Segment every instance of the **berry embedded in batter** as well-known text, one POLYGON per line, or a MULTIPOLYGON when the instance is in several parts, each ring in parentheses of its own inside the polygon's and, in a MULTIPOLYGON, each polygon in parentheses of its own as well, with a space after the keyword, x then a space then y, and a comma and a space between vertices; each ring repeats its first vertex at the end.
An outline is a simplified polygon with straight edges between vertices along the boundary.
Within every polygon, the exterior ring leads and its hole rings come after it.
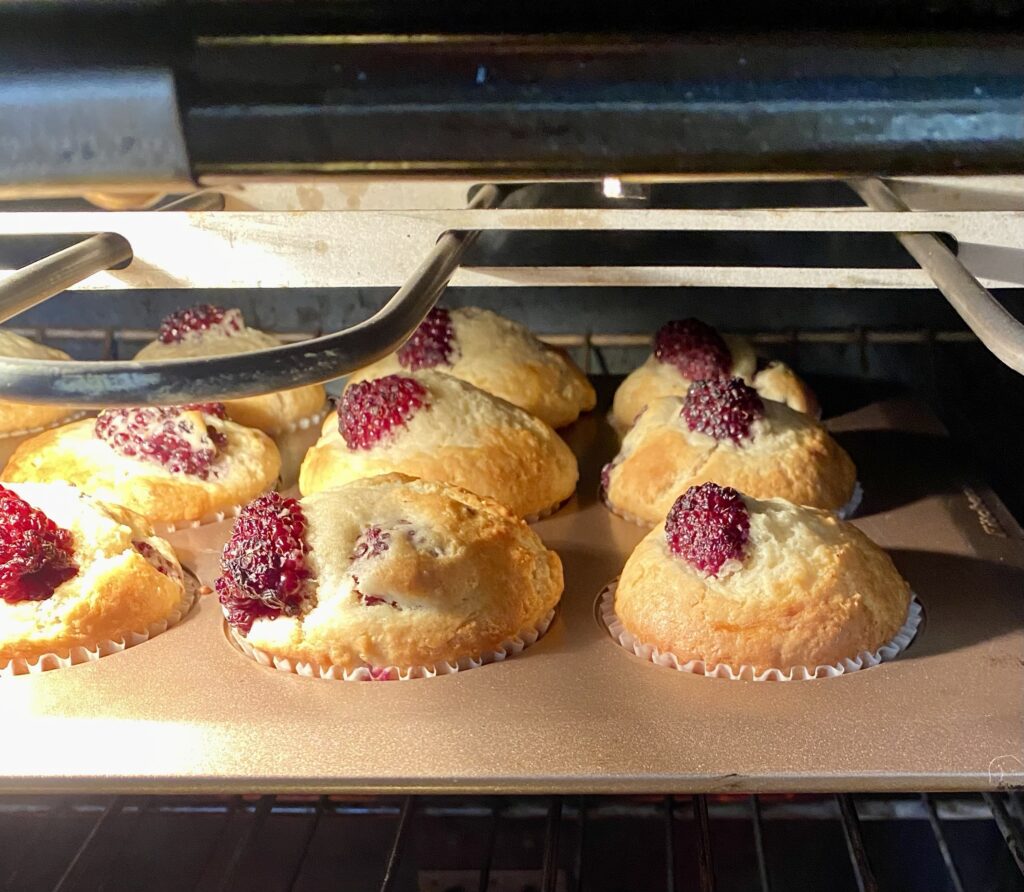
POLYGON ((713 483, 705 483, 690 488, 677 499, 668 513, 665 524, 666 543, 672 554, 685 560, 695 569, 709 577, 716 577, 728 563, 742 561, 749 540, 750 518, 742 497, 736 490, 713 483))
POLYGON ((79 569, 73 558, 74 550, 71 532, 59 527, 41 511, 33 507, 13 491, 0 485, 0 599, 8 603, 45 600, 51 597, 58 586, 77 575, 79 569))
POLYGON ((434 307, 405 344, 398 350, 397 357, 401 366, 411 371, 451 365, 456 346, 451 316, 448 310, 440 307, 434 307))
POLYGON ((276 491, 258 497, 243 509, 234 525, 231 536, 222 553, 222 576, 216 581, 216 590, 228 622, 243 634, 247 634, 255 620, 262 617, 275 618, 281 615, 295 616, 301 612, 311 574, 306 558, 309 550, 303 535, 307 525, 298 500, 283 497, 276 491))
POLYGON ((135 540, 132 545, 156 570, 172 579, 180 582, 183 578, 180 569, 165 557, 161 552, 145 541, 135 540))
POLYGON ((358 538, 349 559, 354 561, 359 559, 376 557, 388 550, 390 546, 391 534, 378 526, 374 525, 367 528, 358 538))
POLYGON ((207 304, 198 304, 193 306, 176 311, 164 318, 160 326, 158 336, 159 341, 165 344, 178 343, 190 337, 200 336, 209 331, 214 331, 224 336, 230 336, 235 333, 242 331, 245 327, 241 312, 237 309, 227 309, 207 304))
POLYGON ((670 321, 658 330, 654 339, 654 355, 659 361, 674 366, 685 378, 692 380, 712 378, 727 375, 732 367, 731 353, 723 338, 710 326, 696 319, 670 321))
POLYGON ((412 378, 399 375, 390 375, 381 378, 358 382, 349 386, 345 391, 338 407, 339 430, 349 448, 367 450, 372 448, 385 437, 392 435, 406 424, 418 410, 429 406, 429 393, 421 383, 412 378))
POLYGON ((207 403, 175 407, 144 407, 111 409, 103 410, 96 419, 94 427, 95 434, 120 455, 161 465, 170 472, 192 475, 204 480, 209 478, 212 466, 222 448, 227 445, 227 436, 206 423, 205 416, 224 418, 226 413, 222 404, 207 403))
POLYGON ((681 410, 681 414, 690 430, 705 434, 717 440, 730 440, 737 445, 752 437, 752 427, 755 422, 765 417, 765 406, 756 390, 748 386, 739 378, 719 378, 710 380, 696 380, 689 388, 681 410))

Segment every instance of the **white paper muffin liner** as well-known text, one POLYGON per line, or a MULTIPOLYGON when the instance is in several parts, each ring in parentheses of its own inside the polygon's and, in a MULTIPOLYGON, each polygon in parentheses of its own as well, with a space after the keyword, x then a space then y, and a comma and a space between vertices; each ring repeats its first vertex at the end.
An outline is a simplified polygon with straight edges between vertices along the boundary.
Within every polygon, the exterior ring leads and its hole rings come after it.
POLYGON ((281 457, 281 478, 283 486, 288 487, 297 483, 301 465, 308 451, 319 440, 322 423, 330 407, 326 404, 314 414, 290 423, 285 429, 273 435, 272 438, 277 446, 281 457))
POLYGON ((224 509, 207 514, 197 519, 169 522, 151 521, 153 528, 158 536, 165 536, 179 531, 198 528, 204 526, 221 522, 228 519, 236 518, 245 506, 236 504, 224 509))
POLYGON ((291 422, 284 428, 272 436, 276 437, 284 435, 294 433, 298 431, 304 431, 321 424, 331 409, 331 403, 325 402, 323 406, 317 412, 291 422))
MULTIPOLYGON (((629 512, 624 511, 615 506, 608 498, 606 493, 602 487, 600 494, 601 501, 611 513, 632 524, 651 530, 655 525, 629 512)), ((853 493, 849 501, 835 512, 840 519, 847 520, 854 516, 859 508, 863 498, 863 489, 860 482, 856 480, 853 493)))
POLYGON ((917 634, 923 615, 923 610, 916 596, 912 595, 907 620, 892 639, 873 651, 862 651, 852 658, 847 658, 835 664, 764 669, 759 672, 750 664, 733 665, 722 663, 709 665, 703 660, 680 660, 673 652, 659 650, 656 646, 642 642, 626 630, 614 611, 614 598, 618 582, 617 578, 602 590, 599 597, 599 608, 601 619, 612 638, 617 644, 641 658, 661 666, 692 674, 732 680, 765 681, 801 681, 836 677, 872 667, 895 658, 906 649, 917 634))
POLYGON ((145 630, 129 631, 117 638, 98 641, 90 647, 82 646, 71 647, 65 655, 57 652, 46 653, 32 658, 14 658, 0 668, 0 678, 29 674, 36 674, 55 669, 66 668, 83 663, 94 662, 106 656, 120 652, 143 643, 175 626, 190 612, 198 595, 199 583, 187 570, 184 574, 184 591, 179 603, 166 618, 152 623, 145 630))
POLYGON ((27 437, 80 420, 89 414, 91 410, 79 410, 48 424, 26 429, 3 432, 0 432, 0 440, 5 440, 11 438, 27 437))
POLYGON ((520 631, 500 644, 498 648, 472 657, 461 657, 455 662, 440 662, 430 665, 403 667, 394 666, 378 667, 365 666, 352 669, 346 669, 336 665, 312 663, 274 656, 253 646, 232 628, 228 627, 231 639, 247 655, 261 665, 301 676, 344 681, 401 681, 455 674, 491 663, 502 662, 520 653, 544 635, 553 621, 556 612, 553 608, 536 624, 520 631))

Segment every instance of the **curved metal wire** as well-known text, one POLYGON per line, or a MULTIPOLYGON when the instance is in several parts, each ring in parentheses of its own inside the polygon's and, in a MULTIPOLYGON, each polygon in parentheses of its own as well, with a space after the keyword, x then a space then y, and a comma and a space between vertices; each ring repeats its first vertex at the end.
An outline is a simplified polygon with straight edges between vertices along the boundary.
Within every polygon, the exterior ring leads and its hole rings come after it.
MULTIPOLYGON (((443 233, 432 251, 401 289, 372 317, 345 330, 314 339, 250 353, 214 357, 150 362, 124 361, 78 362, 0 357, 0 396, 27 402, 91 407, 171 404, 244 397, 332 380, 384 357, 404 343, 435 304, 479 232, 471 231, 443 233)), ((487 185, 478 190, 469 204, 471 208, 493 207, 501 200, 498 187, 487 185)))

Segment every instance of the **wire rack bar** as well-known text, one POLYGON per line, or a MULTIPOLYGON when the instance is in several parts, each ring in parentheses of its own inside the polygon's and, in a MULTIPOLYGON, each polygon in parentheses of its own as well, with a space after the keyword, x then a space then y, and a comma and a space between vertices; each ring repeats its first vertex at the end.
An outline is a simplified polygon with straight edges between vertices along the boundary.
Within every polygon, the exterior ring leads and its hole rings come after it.
POLYGON ((500 803, 496 802, 491 810, 489 824, 487 841, 484 854, 484 859, 481 867, 478 888, 478 892, 487 892, 490 882, 491 871, 500 817, 500 803))
POLYGON ((934 802, 928 794, 922 792, 921 799, 926 811, 929 823, 938 848, 946 869, 954 892, 964 892, 962 880, 951 853, 945 833, 940 821, 934 802))
POLYGON ((853 798, 848 794, 839 794, 835 798, 838 805, 843 829, 854 875, 859 892, 878 892, 878 888, 864 844, 859 819, 853 798))
POLYGON ((86 852, 105 827, 112 816, 120 811, 122 802, 121 797, 114 797, 102 811, 77 849, 65 869, 52 888, 52 892, 63 892, 70 887, 70 880, 86 852))
MULTIPOLYGON (((32 402, 98 407, 149 404, 170 405, 197 400, 243 397, 330 380, 360 368, 392 352, 409 337, 436 302, 479 233, 472 231, 445 231, 402 287, 370 318, 348 328, 299 344, 289 344, 242 354, 199 358, 140 362, 102 360, 93 363, 0 357, 0 387, 5 397, 32 402)), ((484 186, 472 197, 471 207, 488 207, 501 201, 501 192, 494 186, 484 186)), ((3 303, 6 283, 0 282, 0 307, 3 303)))
POLYGON ((765 850, 763 829, 762 810, 758 796, 752 795, 750 799, 752 829, 761 890, 761 892, 771 892, 771 885, 765 850))
POLYGON ((228 863, 220 878, 217 888, 217 892, 227 892, 233 883, 236 875, 255 842, 272 811, 275 801, 275 797, 267 795, 260 798, 254 810, 253 817, 244 834, 237 840, 228 863))
MULTIPOLYGON (((264 796, 257 800, 198 800, 193 804, 167 803, 162 807, 160 797, 80 801, 58 799, 21 801, 20 812, 36 821, 33 839, 53 831, 52 819, 90 817, 88 829, 51 889, 114 888, 133 866, 126 854, 137 851, 146 832, 138 827, 144 815, 161 812, 188 820, 191 814, 225 814, 225 822, 212 847, 229 857, 210 858, 196 889, 237 889, 248 882, 245 866, 254 862, 257 848, 271 831, 271 822, 305 819, 307 823, 287 862, 281 890, 303 887, 301 879, 326 815, 388 816, 396 820, 380 889, 395 891, 410 877, 410 870, 399 870, 408 853, 415 815, 438 822, 455 815, 489 821, 487 847, 477 889, 485 892, 496 881, 492 866, 498 822, 544 819, 543 828, 529 833, 545 849, 535 885, 544 892, 560 888, 559 849, 565 821, 578 821, 567 888, 586 889, 596 878, 586 876, 586 827, 595 812, 600 820, 621 821, 625 816, 643 821, 655 834, 662 829, 666 855, 663 880, 666 890, 678 888, 677 822, 691 817, 673 797, 618 799, 613 797, 488 800, 473 797, 462 807, 451 800, 409 797, 396 804, 394 800, 355 799, 348 801, 319 797, 264 796), (98 863, 101 850, 108 863, 98 863), (136 818, 131 828, 123 823, 136 818)), ((701 892, 714 889, 717 880, 712 855, 710 818, 726 815, 751 821, 758 869, 751 872, 751 887, 771 891, 763 834, 765 816, 773 810, 780 819, 836 820, 837 807, 857 888, 869 891, 879 888, 864 843, 861 822, 875 803, 874 820, 927 822, 936 841, 937 853, 920 852, 949 877, 948 888, 958 892, 971 887, 954 862, 948 837, 951 821, 993 822, 1007 844, 1010 858, 1024 875, 1024 834, 1017 818, 1012 794, 993 793, 980 796, 933 796, 928 794, 888 797, 900 806, 883 812, 876 809, 882 798, 857 796, 816 797, 815 802, 831 807, 803 812, 783 809, 770 797, 696 796, 692 799, 695 858, 701 892)), ((19 890, 25 886, 24 857, 8 860, 2 887, 19 890)), ((7 807, 8 818, 19 811, 7 807)))
POLYGON ((391 892, 395 887, 402 853, 407 840, 407 829, 416 804, 415 797, 407 796, 403 800, 395 833, 380 886, 380 892, 391 892))
POLYGON ((1020 872, 1024 875, 1024 834, 1010 816, 1002 798, 995 794, 985 792, 984 798, 1014 860, 1020 872))
MULTIPOLYGON (((1006 365, 1024 375, 1024 325, 1006 310, 935 234, 920 232, 894 232, 895 237, 929 276, 954 309, 992 353, 1006 365)), ((909 212, 910 208, 882 181, 875 179, 851 181, 853 188, 867 205, 881 212, 909 212)))
POLYGON ((711 844, 710 823, 709 819, 707 797, 703 795, 696 795, 693 800, 693 804, 698 836, 698 863, 700 888, 701 892, 715 892, 715 878, 711 844))
POLYGON ((563 810, 563 802, 562 797, 556 796, 551 799, 548 812, 545 835, 542 886, 543 892, 555 892, 557 886, 559 842, 563 810))
POLYGON ((299 882, 313 840, 320 826, 321 821, 329 806, 328 797, 322 796, 317 800, 312 819, 308 823, 292 873, 286 886, 289 892, 294 892, 299 882))

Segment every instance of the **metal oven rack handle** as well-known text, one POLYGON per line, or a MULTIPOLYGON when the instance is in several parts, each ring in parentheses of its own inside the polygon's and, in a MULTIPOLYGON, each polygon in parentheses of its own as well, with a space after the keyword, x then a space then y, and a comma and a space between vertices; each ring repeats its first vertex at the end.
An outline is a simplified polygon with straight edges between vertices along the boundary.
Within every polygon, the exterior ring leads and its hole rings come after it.
MULTIPOLYGON (((0 357, 0 391, 5 397, 35 402, 97 407, 120 405, 175 404, 200 400, 244 397, 334 379, 379 359, 398 348, 410 336, 435 303, 479 233, 475 231, 450 231, 443 233, 432 250, 404 284, 376 314, 350 328, 307 341, 241 354, 206 358, 147 362, 123 361, 79 362, 0 357)), ((0 285, 0 320, 7 319, 98 271, 132 259, 129 242, 115 233, 101 233, 15 273, 0 285)), ((468 205, 470 209, 491 208, 501 202, 501 190, 487 184, 476 191, 468 205)), ((167 206, 164 210, 194 209, 205 206, 201 197, 167 206)))
MULTIPOLYGON (((887 185, 877 179, 850 182, 869 208, 794 212, 762 211, 718 212, 671 210, 496 209, 502 196, 497 186, 485 186, 474 193, 468 210, 424 215, 423 211, 401 211, 379 217, 402 256, 397 268, 409 269, 426 250, 429 254, 384 307, 371 318, 343 331, 249 354, 159 362, 77 362, 0 358, 0 394, 11 399, 88 406, 180 403, 184 401, 241 397, 333 379, 378 359, 400 346, 429 310, 458 269, 465 252, 483 229, 722 229, 805 231, 818 224, 835 231, 887 231, 899 239, 924 271, 895 277, 885 271, 722 267, 555 267, 472 269, 460 284, 507 285, 588 284, 592 285, 763 284, 770 287, 807 286, 813 272, 851 288, 886 281, 885 287, 920 287, 930 278, 988 349, 1013 370, 1024 374, 1024 327, 1000 305, 984 285, 1000 287, 1021 281, 1016 273, 983 282, 932 233, 948 228, 956 238, 987 245, 986 236, 1014 252, 1023 248, 1020 213, 999 214, 1001 222, 959 224, 948 215, 913 212, 887 185)), ((106 232, 17 272, 0 283, 0 322, 102 269, 130 260, 131 247, 123 236, 106 232)), ((387 267, 395 258, 382 256, 363 226, 359 247, 374 260, 364 266, 340 255, 313 259, 315 272, 296 276, 296 285, 331 285, 336 262, 345 266, 339 275, 359 278, 366 266, 387 267)), ((265 274, 275 281, 272 263, 251 271, 234 252, 231 227, 241 224, 237 214, 218 228, 213 215, 194 226, 222 240, 208 263, 233 265, 235 277, 259 285, 265 274)), ((334 224, 330 213, 309 212, 316 222, 296 228, 290 255, 273 257, 274 264, 312 260, 315 234, 334 224)), ((297 221, 287 212, 264 214, 245 233, 266 240, 266 232, 297 221)), ((160 287, 161 276, 147 278, 132 265, 127 268, 120 287, 160 287)), ((170 282, 182 270, 161 266, 178 261, 158 251, 148 263, 170 282)), ((120 218, 127 236, 135 224, 130 216, 120 218)), ((358 284, 384 284, 370 275, 358 284)), ((186 198, 191 210, 204 196, 186 198)), ((27 219, 10 227, 40 225, 27 219)), ((198 288, 212 279, 189 280, 198 288)), ((153 229, 145 237, 152 252, 153 229)), ((189 228, 169 227, 180 236, 189 228)), ((196 252, 211 242, 198 242, 196 252)))

